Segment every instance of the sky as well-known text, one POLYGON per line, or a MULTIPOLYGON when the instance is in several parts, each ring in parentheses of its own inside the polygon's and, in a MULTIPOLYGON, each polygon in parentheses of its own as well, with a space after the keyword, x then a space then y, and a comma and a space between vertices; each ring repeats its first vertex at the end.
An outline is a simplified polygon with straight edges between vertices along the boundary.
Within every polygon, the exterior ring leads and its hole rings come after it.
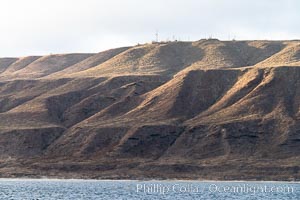
POLYGON ((154 40, 157 31, 159 40, 197 40, 211 37, 223 40, 251 40, 258 39, 279 40, 300 39, 300 0, 294 0, 176 0, 0 0, 0 57, 18 57, 32 55, 44 55, 53 53, 94 52, 99 52, 107 49, 150 42, 154 40))

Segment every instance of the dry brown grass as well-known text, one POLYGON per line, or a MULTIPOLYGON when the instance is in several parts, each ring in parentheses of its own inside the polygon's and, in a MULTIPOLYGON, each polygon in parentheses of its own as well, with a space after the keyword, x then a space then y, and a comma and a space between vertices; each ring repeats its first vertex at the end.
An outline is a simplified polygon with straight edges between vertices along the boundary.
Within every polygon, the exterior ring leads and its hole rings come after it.
MULTIPOLYGON (((234 41, 201 40, 193 42, 178 42, 147 44, 110 50, 96 54, 68 54, 6 59, 0 59, 0 158, 4 160, 8 158, 10 167, 20 167, 17 161, 27 158, 25 173, 44 173, 51 168, 47 165, 51 162, 62 175, 73 167, 78 168, 78 175, 89 167, 86 177, 113 177, 116 172, 120 178, 128 172, 132 176, 142 177, 144 173, 151 177, 164 176, 158 171, 172 169, 165 177, 196 178, 195 169, 199 169, 199 176, 207 178, 208 174, 215 173, 215 177, 221 179, 228 175, 235 177, 241 175, 241 165, 249 164, 251 167, 242 168, 249 174, 248 179, 265 177, 271 179, 299 179, 298 162, 291 162, 299 157, 300 103, 300 46, 299 41, 234 41), (268 176, 262 173, 266 169, 271 170, 273 174, 268 176), (280 168, 284 173, 279 176, 275 171, 280 168), (97 171, 99 163, 103 164, 101 172, 97 171), (41 167, 39 172, 32 170, 41 167)), ((13 173, 9 169, 0 167, 0 172, 13 173)))

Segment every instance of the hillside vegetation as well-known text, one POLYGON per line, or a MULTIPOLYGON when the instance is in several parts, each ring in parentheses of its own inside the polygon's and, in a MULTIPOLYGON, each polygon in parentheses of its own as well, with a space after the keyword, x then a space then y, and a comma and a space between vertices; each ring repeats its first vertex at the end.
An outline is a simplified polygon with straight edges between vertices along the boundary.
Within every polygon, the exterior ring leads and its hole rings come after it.
POLYGON ((268 180, 300 180, 300 41, 222 41, 211 39, 192 42, 175 42, 148 44, 109 50, 94 54, 65 54, 16 58, 0 58, 0 172, 3 177, 18 177, 22 176, 35 177, 98 178, 127 178, 131 179, 142 178, 215 179, 225 180, 229 179, 268 180))

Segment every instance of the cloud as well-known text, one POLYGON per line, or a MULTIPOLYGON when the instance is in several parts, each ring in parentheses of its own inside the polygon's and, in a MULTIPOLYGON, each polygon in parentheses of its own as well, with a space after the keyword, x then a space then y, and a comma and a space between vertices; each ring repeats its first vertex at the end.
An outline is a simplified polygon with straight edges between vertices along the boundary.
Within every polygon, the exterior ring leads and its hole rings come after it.
POLYGON ((63 53, 72 52, 96 52, 110 48, 127 45, 133 45, 137 43, 149 42, 155 38, 155 31, 158 30, 161 39, 172 39, 174 35, 176 38, 195 40, 212 35, 221 39, 227 39, 234 36, 238 39, 296 39, 300 33, 300 12, 299 14, 300 4, 298 0, 255 0, 251 1, 229 0, 156 0, 149 1, 131 0, 63 0, 2 0, 0 11, 0 57, 7 56, 22 56, 36 54, 63 53))

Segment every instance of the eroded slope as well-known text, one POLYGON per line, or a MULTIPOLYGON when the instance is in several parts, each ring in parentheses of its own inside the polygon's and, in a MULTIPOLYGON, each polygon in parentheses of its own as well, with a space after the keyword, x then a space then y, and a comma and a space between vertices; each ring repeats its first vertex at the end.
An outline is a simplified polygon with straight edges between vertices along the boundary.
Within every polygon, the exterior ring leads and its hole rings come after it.
POLYGON ((0 170, 4 176, 51 176, 105 178, 178 178, 235 179, 298 180, 300 159, 300 88, 299 41, 235 41, 202 40, 193 42, 177 42, 148 44, 109 50, 95 54, 75 54, 40 56, 34 56, 22 58, 0 58, 0 155, 2 166, 0 170))

